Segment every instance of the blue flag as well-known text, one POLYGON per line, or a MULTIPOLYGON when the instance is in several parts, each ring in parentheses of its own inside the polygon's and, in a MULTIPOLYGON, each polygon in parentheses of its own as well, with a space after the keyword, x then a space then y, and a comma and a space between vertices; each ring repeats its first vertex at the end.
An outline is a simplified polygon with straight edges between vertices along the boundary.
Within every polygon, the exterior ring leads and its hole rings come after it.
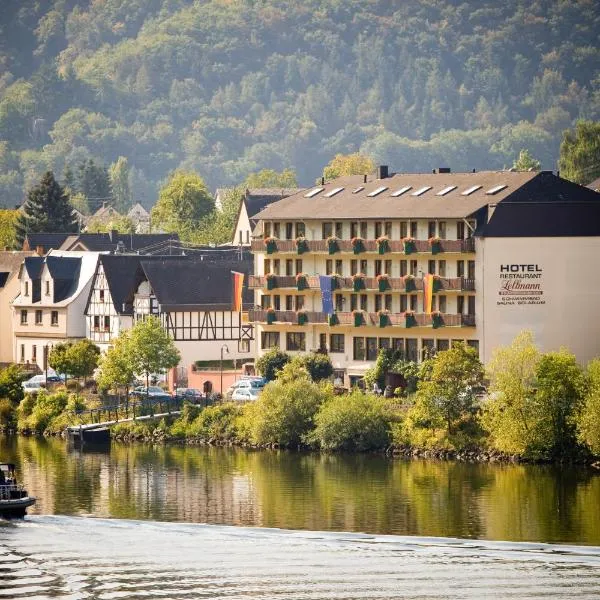
POLYGON ((333 302, 332 287, 333 289, 332 281, 332 277, 328 276, 324 276, 320 275, 319 278, 320 287, 322 298, 322 311, 326 314, 331 315, 334 311, 333 302))

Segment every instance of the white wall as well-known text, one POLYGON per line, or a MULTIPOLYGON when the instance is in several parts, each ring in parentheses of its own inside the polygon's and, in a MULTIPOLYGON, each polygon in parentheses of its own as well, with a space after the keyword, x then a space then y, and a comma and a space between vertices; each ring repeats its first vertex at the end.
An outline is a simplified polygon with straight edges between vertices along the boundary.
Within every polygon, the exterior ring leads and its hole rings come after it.
POLYGON ((488 362, 495 347, 509 344, 518 333, 525 329, 532 331, 541 350, 550 351, 565 346, 574 353, 582 365, 600 354, 600 269, 598 265, 600 254, 600 237, 555 238, 489 238, 481 240, 476 251, 482 266, 478 285, 483 288, 482 311, 477 319, 481 334, 483 360, 488 362), (529 291, 503 290, 506 281, 540 286, 529 291), (527 265, 512 274, 518 277, 505 278, 506 272, 501 271, 501 265, 527 265))

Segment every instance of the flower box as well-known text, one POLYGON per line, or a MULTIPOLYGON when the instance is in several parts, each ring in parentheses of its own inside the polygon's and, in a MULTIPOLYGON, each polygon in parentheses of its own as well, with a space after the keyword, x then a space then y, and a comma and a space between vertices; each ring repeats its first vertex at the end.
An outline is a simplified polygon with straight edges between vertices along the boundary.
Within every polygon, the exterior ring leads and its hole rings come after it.
POLYGON ((308 288, 309 287, 307 277, 307 275, 303 273, 300 273, 296 275, 296 281, 297 289, 298 291, 302 291, 308 288))
POLYGON ((442 252, 441 243, 440 239, 436 237, 433 237, 428 240, 430 245, 432 254, 434 255, 438 254, 442 252))
POLYGON ((414 313, 412 312, 407 311, 406 313, 405 311, 405 328, 409 328, 417 326, 417 323, 416 318, 414 313))
POLYGON ((353 285, 353 289, 356 293, 356 291, 360 291, 365 289, 365 278, 364 274, 360 273, 359 273, 352 276, 353 285))
POLYGON ((359 310, 354 310, 352 313, 353 316, 354 326, 357 327, 364 325, 364 316, 363 311, 359 310))
POLYGON ((266 280, 267 288, 268 290, 272 290, 276 288, 277 286, 277 278, 275 274, 266 274, 266 280))
POLYGON ((276 312, 273 308, 269 308, 268 310, 267 308, 266 320, 267 324, 271 325, 272 324, 276 321, 276 312))
POLYGON ((381 274, 376 277, 378 284, 378 289, 380 292, 384 292, 389 290, 391 286, 390 287, 389 276, 386 274, 381 274))
POLYGON ((300 325, 305 325, 308 321, 308 316, 306 312, 307 311, 302 310, 297 312, 297 324, 300 325))
POLYGON ((390 325, 390 320, 389 313, 386 311, 378 311, 379 327, 383 328, 389 325, 390 325))
POLYGON ((442 327, 445 325, 442 314, 438 312, 436 312, 432 314, 432 327, 435 329, 442 327))
POLYGON ((404 282, 405 292, 411 292, 416 291, 416 285, 414 276, 410 275, 408 275, 403 278, 404 282))
POLYGON ((328 323, 330 326, 334 326, 339 325, 339 319, 336 313, 335 313, 328 315, 328 323))
POLYGON ((411 254, 416 252, 416 247, 415 240, 412 238, 405 238, 401 241, 403 241, 403 245, 404 253, 407 255, 411 254))
POLYGON ((359 237, 354 237, 351 241, 351 246, 352 244, 354 254, 359 254, 365 251, 365 248, 363 239, 359 237))
POLYGON ((386 235, 381 237, 377 238, 378 253, 381 255, 390 252, 390 248, 389 239, 386 235))
POLYGON ((267 254, 272 254, 276 252, 277 250, 277 239, 273 237, 268 237, 263 240, 265 245, 267 254))
POLYGON ((329 255, 332 255, 338 252, 339 252, 339 247, 338 238, 334 237, 327 238, 328 251, 329 255))
POLYGON ((305 237, 301 236, 300 236, 295 239, 295 245, 297 250, 297 254, 301 255, 309 250, 307 241, 306 241, 305 237))

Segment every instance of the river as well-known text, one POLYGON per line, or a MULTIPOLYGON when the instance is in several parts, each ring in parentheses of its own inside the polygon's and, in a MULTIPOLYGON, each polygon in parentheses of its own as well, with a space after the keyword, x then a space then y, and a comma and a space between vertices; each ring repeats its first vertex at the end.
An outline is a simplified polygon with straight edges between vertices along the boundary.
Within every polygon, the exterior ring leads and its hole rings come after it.
POLYGON ((0 597, 21 598, 357 598, 600 598, 600 475, 590 470, 547 466, 476 464, 388 459, 380 456, 330 455, 199 447, 128 445, 113 444, 109 452, 70 451, 62 439, 0 438, 0 460, 15 462, 24 483, 38 501, 25 520, 0 525, 0 597))

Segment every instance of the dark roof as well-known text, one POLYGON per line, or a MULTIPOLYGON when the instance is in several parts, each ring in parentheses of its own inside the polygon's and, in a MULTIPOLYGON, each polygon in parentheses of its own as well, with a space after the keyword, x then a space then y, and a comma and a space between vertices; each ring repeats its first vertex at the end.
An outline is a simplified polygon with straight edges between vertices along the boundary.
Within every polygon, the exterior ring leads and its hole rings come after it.
POLYGON ((363 176, 342 177, 270 204, 256 215, 254 219, 340 219, 411 218, 464 218, 491 202, 499 202, 539 174, 533 172, 484 171, 472 173, 393 174, 381 180, 368 175, 366 184, 363 176), (485 192, 501 185, 507 186, 491 196, 485 192), (409 186, 409 190, 396 198, 391 194, 409 186), (368 195, 381 187, 387 188, 373 197, 368 195), (467 195, 462 193, 475 186, 482 186, 467 195), (326 196, 336 188, 344 188, 332 196, 326 196), (415 197, 414 193, 423 188, 430 188, 415 197), (442 196, 437 193, 456 185, 442 196), (305 197, 314 190, 315 194, 310 197, 305 197))
POLYGON ((10 274, 10 272, 8 272, 0 271, 0 288, 3 288, 5 285, 7 281, 10 274))
POLYGON ((59 249, 68 237, 74 234, 64 233, 30 233, 26 235, 23 246, 23 249, 34 250, 40 246, 45 254, 52 249, 59 249))
MULTIPOLYGON (((118 249, 120 242, 124 251, 155 251, 159 248, 163 248, 168 252, 168 240, 174 240, 179 241, 179 237, 177 233, 159 234, 125 234, 113 232, 114 233, 83 233, 75 237, 73 241, 63 249, 68 250, 73 248, 80 243, 88 250, 101 252, 105 251, 114 252, 118 249)), ((173 252, 180 252, 174 248, 173 252)))
POLYGON ((232 303, 232 270, 246 274, 243 294, 243 305, 253 306, 253 291, 247 287, 248 275, 252 273, 253 263, 251 259, 239 261, 224 261, 210 262, 190 258, 177 261, 148 261, 143 258, 141 264, 159 304, 162 310, 230 310, 232 303))
POLYGON ((2 274, 6 274, 2 283, 0 283, 0 287, 4 287, 13 273, 18 276, 22 264, 25 258, 35 256, 35 253, 28 251, 0 251, 0 271, 2 274))
POLYGON ((44 258, 39 256, 33 256, 31 257, 26 257, 24 261, 24 266, 30 279, 34 280, 40 278, 41 273, 44 263, 44 258))
POLYGON ((70 257, 56 256, 48 255, 45 260, 47 266, 54 283, 54 302, 59 302, 70 296, 77 288, 81 266, 81 257, 70 257))
POLYGON ((245 205, 248 216, 250 220, 268 205, 274 202, 285 198, 303 191, 303 188, 291 188, 287 189, 267 188, 260 188, 256 189, 247 189, 243 201, 245 205))

